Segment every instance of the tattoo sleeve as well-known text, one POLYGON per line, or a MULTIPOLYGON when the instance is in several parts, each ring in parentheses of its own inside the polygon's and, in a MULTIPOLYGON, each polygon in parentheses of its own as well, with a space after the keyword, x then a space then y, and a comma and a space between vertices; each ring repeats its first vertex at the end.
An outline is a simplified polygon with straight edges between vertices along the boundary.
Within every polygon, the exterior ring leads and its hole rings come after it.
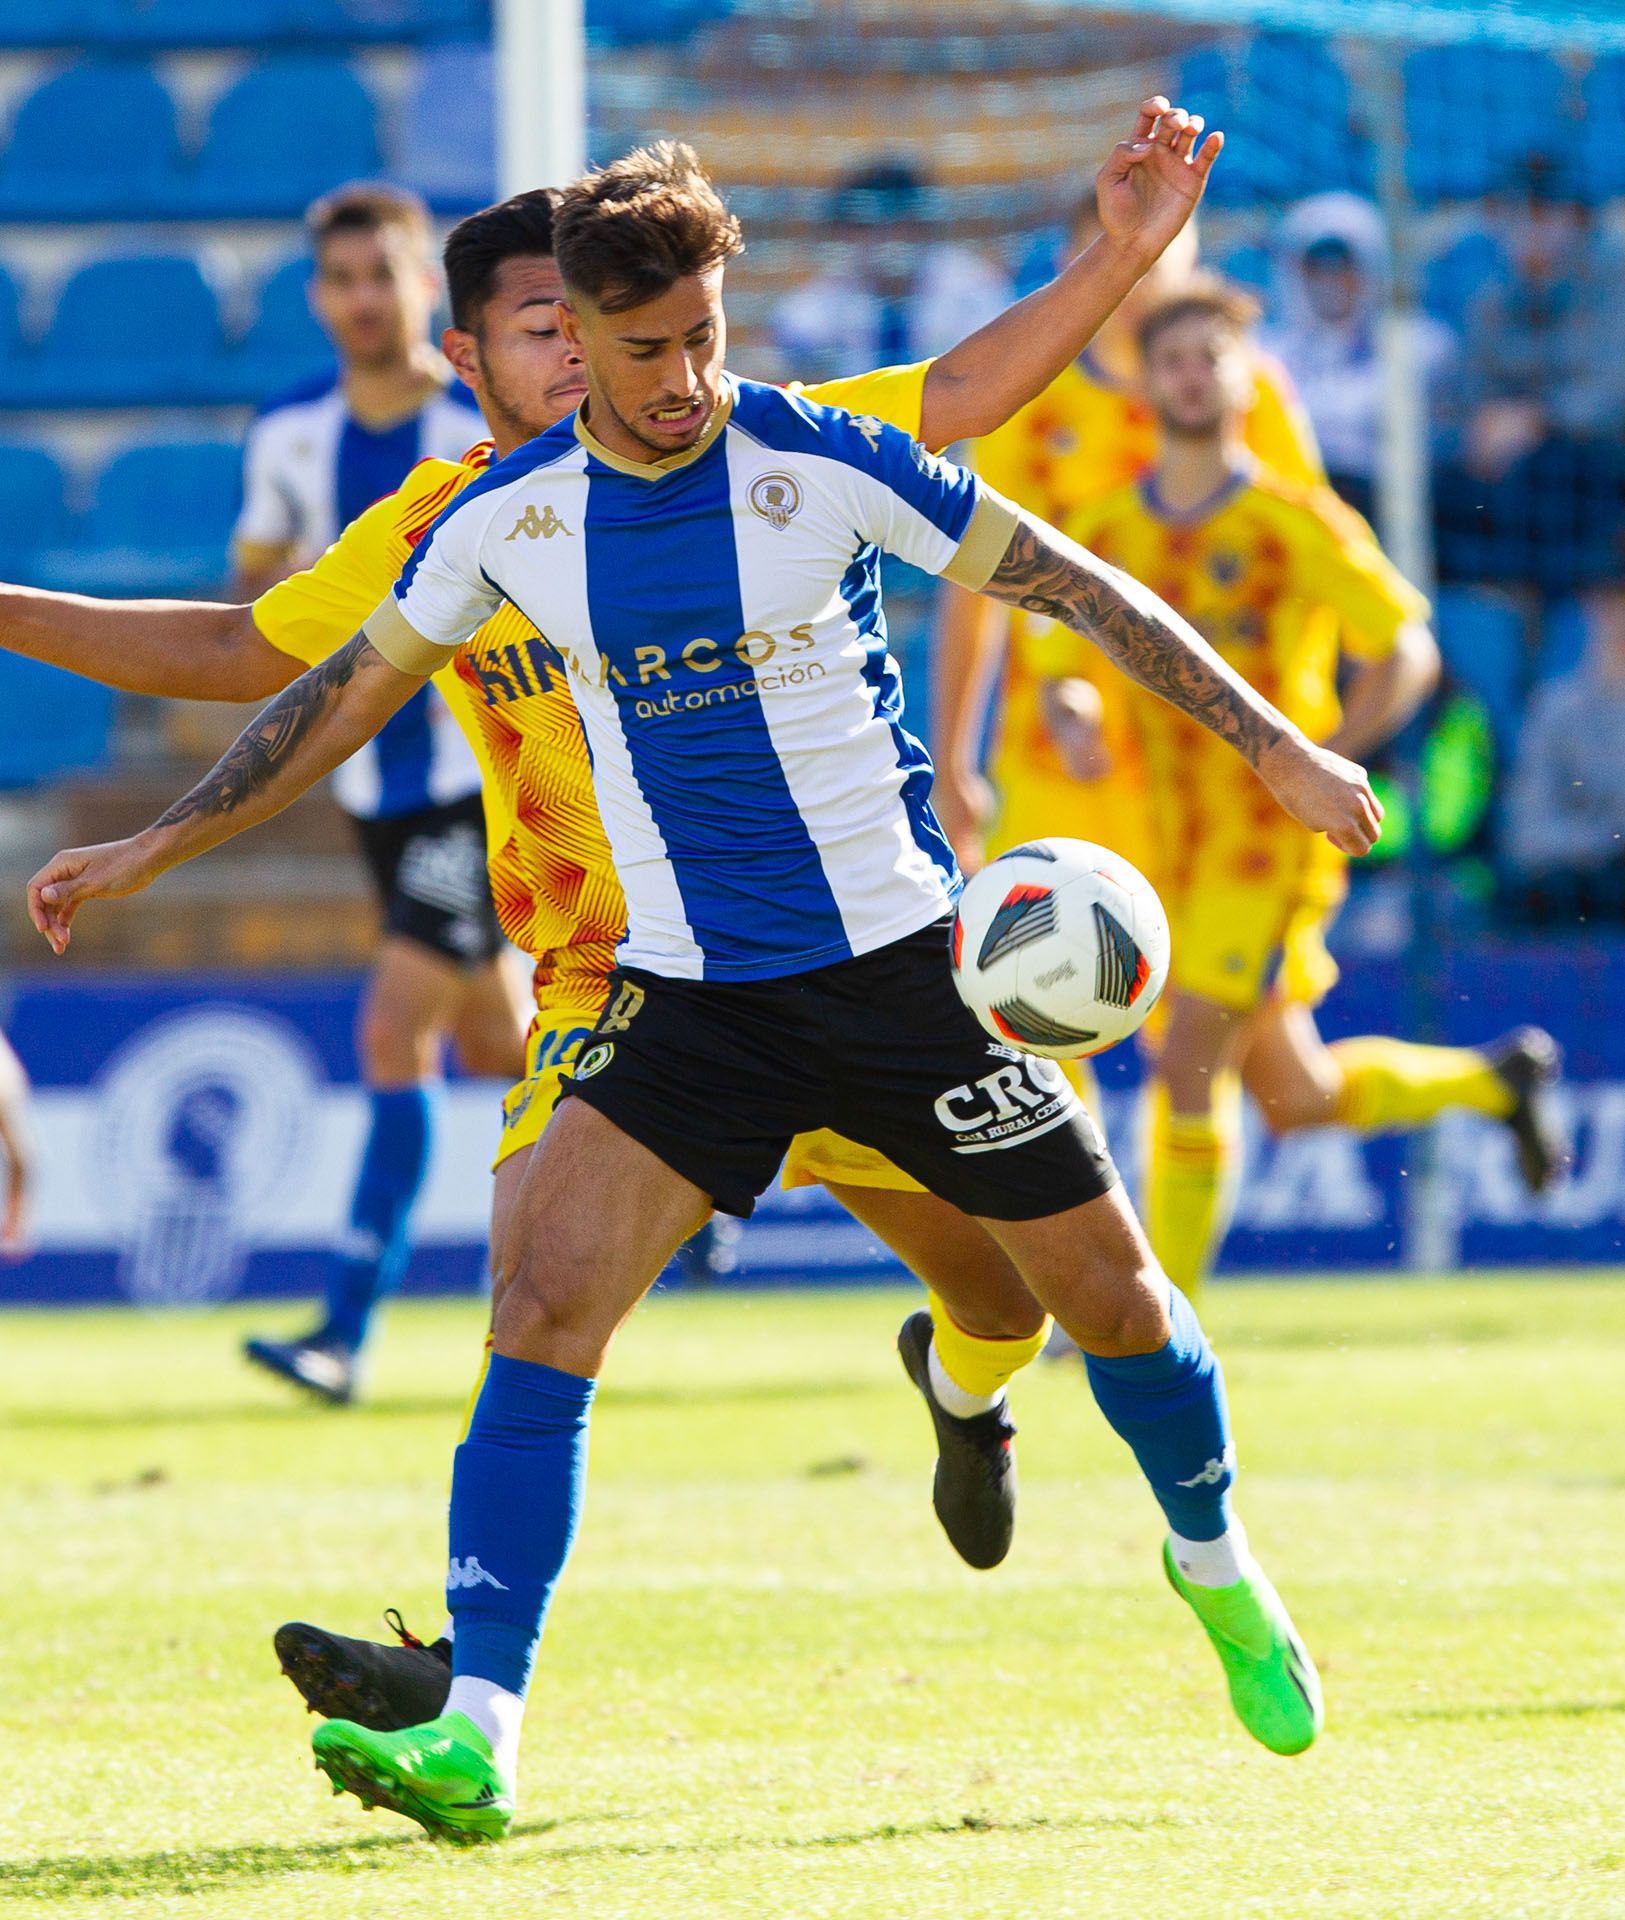
POLYGON ((1193 627, 1145 587, 1048 527, 1022 514, 1007 551, 983 591, 1032 614, 1051 618, 1089 638, 1133 680, 1155 693, 1232 745, 1252 764, 1290 728, 1290 723, 1215 652, 1193 627))
MULTIPOLYGON (((371 643, 360 633, 338 651, 299 677, 271 702, 242 733, 214 767, 194 788, 180 798, 154 823, 157 830, 219 819, 240 811, 269 787, 339 694, 365 665, 371 643)), ((317 768, 295 793, 329 769, 317 768)))

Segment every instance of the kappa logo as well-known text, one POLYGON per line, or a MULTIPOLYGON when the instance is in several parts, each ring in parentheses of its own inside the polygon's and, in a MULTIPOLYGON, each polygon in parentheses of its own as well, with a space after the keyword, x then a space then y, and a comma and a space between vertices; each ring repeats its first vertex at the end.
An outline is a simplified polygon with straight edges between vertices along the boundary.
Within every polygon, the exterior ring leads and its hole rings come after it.
POLYGON ((885 425, 875 416, 853 416, 850 423, 865 439, 871 451, 878 454, 885 425))
POLYGON ((1202 1486, 1213 1486, 1221 1483, 1234 1471, 1235 1453, 1233 1445, 1227 1445, 1221 1456, 1209 1459, 1202 1469, 1189 1479, 1178 1480, 1177 1484, 1182 1488, 1191 1489, 1202 1486))
POLYGON ((567 537, 574 537, 571 529, 565 524, 550 504, 539 512, 533 503, 528 506, 505 539, 508 543, 522 535, 532 540, 538 538, 551 539, 555 534, 562 533, 567 537))
POLYGON ((790 475, 783 472, 773 472, 756 477, 748 490, 748 502, 752 510, 777 530, 782 531, 802 508, 803 498, 799 483, 790 475))
POLYGON ((500 1591, 509 1591, 508 1587, 482 1566, 477 1556, 469 1554, 460 1561, 454 1555, 449 1562, 446 1586, 448 1592, 472 1589, 482 1584, 488 1584, 500 1591))

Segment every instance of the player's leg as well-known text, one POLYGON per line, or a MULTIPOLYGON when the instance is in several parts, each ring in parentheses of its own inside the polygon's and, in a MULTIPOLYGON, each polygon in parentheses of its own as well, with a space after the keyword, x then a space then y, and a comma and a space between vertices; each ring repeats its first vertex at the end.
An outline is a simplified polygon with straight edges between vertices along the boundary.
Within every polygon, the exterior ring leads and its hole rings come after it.
POLYGON ((1562 1060, 1555 1042, 1541 1029, 1526 1026, 1483 1048, 1424 1045, 1372 1034, 1327 1044, 1321 1037, 1311 1006, 1276 997, 1262 1011, 1247 1039, 1243 1068, 1245 1084, 1275 1134, 1337 1123, 1370 1133, 1419 1127, 1452 1108, 1474 1111, 1507 1124, 1513 1134, 1520 1171, 1533 1192, 1549 1186, 1570 1162, 1572 1150, 1565 1122, 1553 1098, 1562 1060))
POLYGON ((1165 1273, 1188 1297, 1195 1298, 1225 1233, 1235 1196, 1242 1152, 1240 1087, 1234 1064, 1247 1016, 1238 1010, 1175 988, 1166 997, 1166 1023, 1150 1091, 1146 1152, 1146 1230, 1165 1273))
POLYGON ((517 956, 504 952, 471 968, 462 977, 461 992, 451 1021, 451 1035, 460 1067, 469 1075, 511 1081, 519 1079, 525 1070, 525 1039, 532 1006, 528 984, 517 956))
POLYGON ((1051 1322, 1001 1249, 978 1223, 943 1201, 891 1171, 890 1186, 824 1180, 829 1192, 902 1260, 927 1288, 928 1307, 909 1315, 898 1336, 898 1354, 931 1415, 938 1450, 933 1482, 933 1506, 950 1542, 968 1564, 986 1570, 1003 1562, 1012 1542, 1018 1491, 1014 1441, 1017 1430, 1007 1404, 1007 1382, 1042 1351, 1051 1322))

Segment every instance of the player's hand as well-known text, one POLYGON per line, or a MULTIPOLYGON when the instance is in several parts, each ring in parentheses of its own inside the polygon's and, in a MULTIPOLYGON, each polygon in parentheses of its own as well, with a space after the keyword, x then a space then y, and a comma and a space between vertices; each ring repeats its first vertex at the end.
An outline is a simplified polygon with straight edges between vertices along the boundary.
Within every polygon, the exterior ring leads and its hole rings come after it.
POLYGON ((60 957, 67 950, 73 917, 86 900, 124 896, 144 889, 164 870, 154 857, 147 837, 142 834, 129 839, 57 853, 28 883, 28 907, 31 921, 60 957))
POLYGON ((1096 179, 1097 208, 1106 237, 1145 256, 1148 262, 1160 254, 1185 225, 1203 194, 1209 173, 1225 142, 1221 132, 1203 136, 1205 121, 1157 95, 1142 102, 1132 137, 1115 145, 1096 179))
POLYGON ((996 802, 993 790, 985 778, 972 768, 955 773, 939 768, 932 790, 932 806, 964 872, 968 876, 980 870, 985 862, 984 830, 995 811, 996 802))
POLYGON ((1365 768, 1299 736, 1285 735, 1266 750, 1256 765, 1260 777, 1283 807, 1304 826, 1324 834, 1337 849, 1354 857, 1368 853, 1380 835, 1383 807, 1373 792, 1365 768))
POLYGON ((1041 702, 1045 724, 1069 776, 1083 783, 1105 779, 1112 772, 1113 762, 1104 731, 1104 706, 1098 689, 1091 681, 1080 679, 1042 682, 1041 702))

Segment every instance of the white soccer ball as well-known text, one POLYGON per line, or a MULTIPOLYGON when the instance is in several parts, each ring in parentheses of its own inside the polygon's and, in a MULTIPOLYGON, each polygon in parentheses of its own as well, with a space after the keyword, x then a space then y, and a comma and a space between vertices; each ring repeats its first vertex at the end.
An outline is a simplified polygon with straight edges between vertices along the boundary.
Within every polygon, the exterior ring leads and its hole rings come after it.
POLYGON ((1102 845, 1057 836, 1027 843, 994 860, 967 883, 960 897, 952 932, 953 977, 963 1001, 987 1032, 1032 1054, 1061 1059, 1098 1053, 1136 1032, 1158 1000, 1167 979, 1171 949, 1167 916, 1153 887, 1131 864, 1102 845))

